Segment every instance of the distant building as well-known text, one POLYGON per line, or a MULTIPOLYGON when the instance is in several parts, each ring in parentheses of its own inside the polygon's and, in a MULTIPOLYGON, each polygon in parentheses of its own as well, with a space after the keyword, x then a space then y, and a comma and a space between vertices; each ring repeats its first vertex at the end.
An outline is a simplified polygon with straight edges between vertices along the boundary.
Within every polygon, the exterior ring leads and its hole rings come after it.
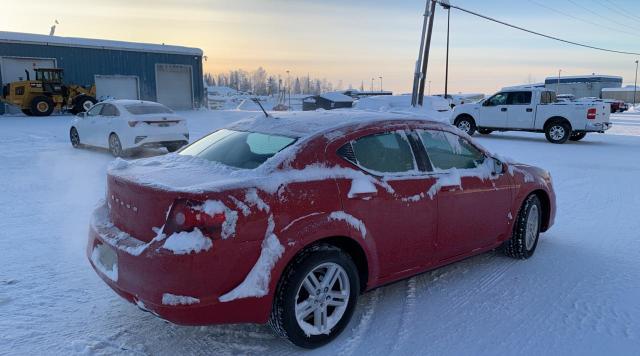
POLYGON ((609 99, 618 100, 622 101, 626 103, 640 103, 640 87, 637 87, 635 91, 635 101, 634 98, 634 87, 635 86, 631 85, 620 88, 604 88, 602 91, 602 99, 609 99))
POLYGON ((353 106, 354 98, 351 97, 339 92, 330 92, 319 95, 308 97, 303 100, 303 111, 310 111, 318 109, 322 109, 329 110, 343 108, 350 108, 353 106))
MULTIPOLYGON (((79 38, 64 37, 0 31, 0 86, 10 82, 26 79, 25 69, 30 73, 30 78, 35 78, 33 68, 64 68, 64 79, 66 83, 87 86, 96 85, 97 98, 137 99, 156 101, 176 109, 189 109, 203 105, 205 94, 203 82, 202 49, 160 44, 150 44, 79 38)), ((0 114, 4 113, 4 105, 0 105, 0 114)))
POLYGON ((586 75, 584 76, 573 76, 549 77, 545 79, 545 89, 554 91, 558 94, 572 94, 576 99, 586 97, 592 97, 601 98, 601 93, 604 88, 619 88, 622 86, 623 78, 618 76, 596 75, 586 75))
POLYGON ((353 89, 351 89, 341 92, 343 94, 351 97, 355 99, 358 99, 366 97, 377 96, 393 95, 393 91, 361 91, 353 89))

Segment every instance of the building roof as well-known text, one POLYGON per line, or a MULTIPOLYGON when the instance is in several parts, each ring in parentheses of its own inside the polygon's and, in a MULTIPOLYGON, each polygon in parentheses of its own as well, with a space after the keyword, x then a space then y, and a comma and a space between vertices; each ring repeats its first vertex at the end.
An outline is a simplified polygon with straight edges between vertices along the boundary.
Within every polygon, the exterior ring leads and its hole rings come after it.
POLYGON ((353 98, 342 93, 338 92, 329 92, 319 95, 320 97, 333 102, 346 102, 351 103, 355 100, 353 98))
POLYGON ((0 43, 13 43, 30 44, 52 46, 94 48, 112 50, 143 52, 152 52, 200 56, 204 55, 202 49, 187 47, 170 45, 129 42, 108 40, 83 38, 54 36, 14 32, 0 31, 0 43))
POLYGON ((584 75, 582 76, 562 76, 548 77, 544 80, 546 84, 555 84, 559 82, 562 83, 568 83, 591 82, 611 82, 622 83, 623 78, 619 76, 599 75, 584 75))

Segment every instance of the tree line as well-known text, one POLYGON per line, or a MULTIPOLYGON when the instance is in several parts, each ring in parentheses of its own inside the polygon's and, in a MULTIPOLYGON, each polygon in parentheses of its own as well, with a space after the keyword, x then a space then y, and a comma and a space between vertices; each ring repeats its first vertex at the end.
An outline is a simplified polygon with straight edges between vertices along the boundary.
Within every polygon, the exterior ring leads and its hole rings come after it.
POLYGON ((204 78, 206 86, 223 86, 257 95, 276 95, 282 92, 287 93, 291 92, 292 95, 299 94, 318 95, 316 94, 338 90, 342 90, 342 80, 335 85, 326 79, 312 78, 308 75, 303 77, 285 74, 285 75, 268 73, 264 68, 260 67, 255 70, 250 72, 242 69, 231 70, 223 73, 205 73, 204 78))

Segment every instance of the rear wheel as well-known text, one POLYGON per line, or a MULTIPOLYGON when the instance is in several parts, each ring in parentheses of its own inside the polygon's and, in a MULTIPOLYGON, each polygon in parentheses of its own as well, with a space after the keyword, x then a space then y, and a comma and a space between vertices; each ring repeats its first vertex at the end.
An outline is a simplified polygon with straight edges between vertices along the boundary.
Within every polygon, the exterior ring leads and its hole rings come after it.
POLYGON ((507 256, 518 259, 526 259, 532 256, 537 246, 540 231, 542 216, 542 207, 539 199, 535 194, 531 194, 524 202, 519 212, 515 222, 513 234, 510 240, 506 241, 504 247, 504 251, 507 256))
POLYGON ((52 99, 46 96, 38 96, 33 99, 30 105, 30 111, 32 115, 37 116, 50 116, 54 109, 54 104, 52 99))
POLYGON ((579 133, 573 133, 569 139, 569 140, 574 141, 579 141, 585 138, 587 134, 586 132, 581 132, 579 133))
POLYGON ((72 127, 70 131, 70 141, 73 147, 75 148, 79 148, 81 144, 79 135, 76 128, 74 127, 72 127))
POLYGON ((112 133, 109 138, 109 150, 111 154, 115 157, 122 157, 123 154, 122 147, 121 143, 117 134, 113 133, 112 133))
POLYGON ((545 135, 548 141, 555 144, 562 144, 566 142, 571 136, 571 126, 566 122, 557 120, 559 121, 551 121, 545 128, 545 135))
POLYGON ((474 120, 470 116, 466 115, 462 115, 456 119, 454 123, 456 127, 470 136, 474 134, 476 130, 476 126, 474 120))
POLYGON ((277 289, 269 324, 277 334, 287 339, 297 346, 310 349, 319 347, 329 342, 342 332, 348 323, 354 311, 360 289, 360 284, 357 268, 350 256, 337 247, 323 244, 311 247, 297 256, 282 276, 277 289))

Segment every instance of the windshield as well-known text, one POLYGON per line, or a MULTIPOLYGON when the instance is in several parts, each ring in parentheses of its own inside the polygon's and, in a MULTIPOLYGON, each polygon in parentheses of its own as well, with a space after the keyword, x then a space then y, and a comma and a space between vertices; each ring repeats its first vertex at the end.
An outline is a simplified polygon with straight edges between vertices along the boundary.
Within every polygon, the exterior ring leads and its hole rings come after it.
POLYGON ((170 109, 160 104, 152 104, 154 105, 146 104, 135 104, 131 105, 124 105, 127 111, 134 115, 157 114, 170 114, 174 112, 170 109))
POLYGON ((179 154, 199 157, 237 168, 250 169, 256 168, 280 151, 295 142, 295 138, 252 132, 236 131, 223 129, 213 133, 186 147, 179 154))

